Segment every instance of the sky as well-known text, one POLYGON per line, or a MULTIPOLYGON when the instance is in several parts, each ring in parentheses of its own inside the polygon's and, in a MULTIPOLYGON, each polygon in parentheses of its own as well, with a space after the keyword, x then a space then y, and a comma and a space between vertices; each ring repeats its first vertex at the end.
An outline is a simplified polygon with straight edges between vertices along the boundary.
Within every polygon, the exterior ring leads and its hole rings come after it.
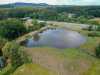
POLYGON ((0 0, 0 4, 4 4, 18 2, 25 2, 32 3, 30 2, 35 3, 45 3, 55 5, 100 5, 100 0, 0 0))

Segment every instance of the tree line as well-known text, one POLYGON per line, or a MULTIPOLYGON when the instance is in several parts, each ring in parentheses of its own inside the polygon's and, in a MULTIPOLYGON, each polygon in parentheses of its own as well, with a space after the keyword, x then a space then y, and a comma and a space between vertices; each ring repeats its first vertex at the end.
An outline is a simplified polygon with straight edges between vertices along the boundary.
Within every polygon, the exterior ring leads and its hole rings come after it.
POLYGON ((99 15, 100 11, 100 6, 70 6, 68 7, 53 7, 39 8, 27 8, 29 7, 23 8, 4 8, 6 9, 2 8, 0 10, 0 19, 11 18, 19 18, 28 17, 26 16, 31 17, 37 19, 41 19, 44 20, 42 19, 47 20, 60 20, 65 21, 63 20, 67 19, 67 15, 71 13, 74 14, 75 14, 75 18, 82 16, 87 17, 85 18, 100 17, 100 13, 99 15))

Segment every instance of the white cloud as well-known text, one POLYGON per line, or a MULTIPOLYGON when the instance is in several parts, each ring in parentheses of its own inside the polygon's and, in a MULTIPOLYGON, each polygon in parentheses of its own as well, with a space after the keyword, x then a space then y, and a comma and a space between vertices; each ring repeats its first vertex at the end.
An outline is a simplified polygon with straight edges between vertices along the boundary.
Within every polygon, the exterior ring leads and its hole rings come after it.
POLYGON ((8 3, 17 2, 29 2, 38 3, 42 3, 55 4, 64 5, 62 4, 67 5, 100 5, 100 0, 0 0, 0 4, 8 3))
POLYGON ((60 4, 75 5, 100 5, 100 0, 57 0, 57 3, 60 4))

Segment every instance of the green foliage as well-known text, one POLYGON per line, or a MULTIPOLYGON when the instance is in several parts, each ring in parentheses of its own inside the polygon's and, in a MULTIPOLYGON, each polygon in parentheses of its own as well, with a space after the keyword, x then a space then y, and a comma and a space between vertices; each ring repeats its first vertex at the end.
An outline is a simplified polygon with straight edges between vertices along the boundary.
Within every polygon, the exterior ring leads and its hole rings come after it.
POLYGON ((88 19, 83 16, 81 16, 77 18, 77 21, 81 23, 87 23, 88 20, 86 20, 88 19))
POLYGON ((88 21, 89 23, 94 25, 98 25, 100 24, 96 21, 88 21))
POLYGON ((2 49, 6 43, 8 41, 5 39, 0 37, 0 56, 2 56, 2 49))
POLYGON ((46 22, 41 22, 39 23, 41 27, 45 26, 46 24, 46 22))
POLYGON ((14 69, 15 69, 20 66, 24 64, 24 63, 28 63, 31 62, 29 58, 25 52, 23 48, 20 47, 17 43, 13 42, 9 42, 3 47, 2 51, 3 49, 3 53, 5 57, 9 57, 7 58, 11 60, 11 64, 14 69))
POLYGON ((6 39, 0 37, 0 50, 1 50, 7 41, 6 39))
POLYGON ((100 26, 98 26, 97 29, 97 31, 100 31, 100 26))
POLYGON ((37 20, 33 20, 32 22, 33 26, 34 31, 35 30, 40 28, 40 26, 37 20))
POLYGON ((80 21, 82 22, 87 21, 85 20, 91 18, 96 17, 100 17, 100 7, 98 6, 74 6, 68 7, 70 6, 66 7, 67 6, 61 7, 63 6, 59 7, 61 6, 57 7, 55 6, 51 6, 47 8, 36 9, 38 8, 26 8, 28 7, 24 8, 26 7, 22 8, 18 8, 4 9, 0 9, 0 19, 11 18, 20 18, 29 17, 42 20, 51 20, 64 21, 73 22, 80 21), (68 18, 68 15, 71 14, 71 13, 75 15, 74 19, 73 16, 72 18, 68 18), (81 20, 77 20, 79 19, 81 18, 81 20))
POLYGON ((10 74, 12 70, 11 64, 8 64, 7 66, 0 71, 0 75, 10 75, 10 74))
POLYGON ((96 47, 95 52, 97 57, 100 58, 100 44, 96 47))
POLYGON ((85 15, 86 17, 91 16, 89 17, 93 16, 96 17, 96 16, 100 17, 100 13, 99 15, 100 11, 100 6, 77 6, 65 7, 67 6, 64 7, 60 6, 62 7, 58 6, 60 7, 52 6, 51 8, 51 6, 48 8, 40 8, 42 9, 31 8, 25 7, 27 8, 23 7, 25 8, 20 8, 12 9, 14 8, 10 9, 4 9, 6 10, 1 9, 0 14, 2 13, 4 15, 0 15, 1 17, 0 18, 2 18, 2 16, 9 17, 9 16, 14 17, 20 17, 18 18, 23 17, 27 16, 25 15, 29 16, 30 14, 30 16, 40 18, 44 16, 45 15, 47 15, 43 18, 50 18, 50 15, 52 19, 52 15, 54 17, 56 17, 56 14, 59 13, 65 12, 70 13, 74 13, 78 15, 78 16, 81 15, 85 15), (1 12, 4 11, 4 13, 1 12), (8 13, 5 12, 9 11, 8 12, 8 13))
POLYGON ((6 20, 0 21, 0 36, 9 40, 12 40, 23 34, 27 32, 27 31, 25 27, 21 21, 17 19, 8 19, 6 20))
POLYGON ((32 23, 33 25, 28 27, 28 31, 31 31, 40 29, 40 28, 45 26, 47 24, 44 22, 38 22, 37 20, 33 19, 32 23))
POLYGON ((93 26, 91 24, 88 28, 88 31, 92 31, 93 30, 93 26))
POLYGON ((100 32, 97 32, 96 31, 88 33, 88 36, 93 37, 100 37, 100 32))

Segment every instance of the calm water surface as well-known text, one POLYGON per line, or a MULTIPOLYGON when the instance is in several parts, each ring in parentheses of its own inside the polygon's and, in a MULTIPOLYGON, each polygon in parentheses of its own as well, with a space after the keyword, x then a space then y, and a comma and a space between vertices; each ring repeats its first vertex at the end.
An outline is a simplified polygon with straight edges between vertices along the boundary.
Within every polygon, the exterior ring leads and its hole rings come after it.
POLYGON ((45 31, 34 36, 34 38, 31 38, 27 40, 24 44, 26 47, 41 47, 42 46, 47 47, 62 48, 74 48, 78 47, 82 44, 85 43, 86 39, 85 37, 77 32, 73 31, 71 31, 64 29, 49 29, 45 31))

